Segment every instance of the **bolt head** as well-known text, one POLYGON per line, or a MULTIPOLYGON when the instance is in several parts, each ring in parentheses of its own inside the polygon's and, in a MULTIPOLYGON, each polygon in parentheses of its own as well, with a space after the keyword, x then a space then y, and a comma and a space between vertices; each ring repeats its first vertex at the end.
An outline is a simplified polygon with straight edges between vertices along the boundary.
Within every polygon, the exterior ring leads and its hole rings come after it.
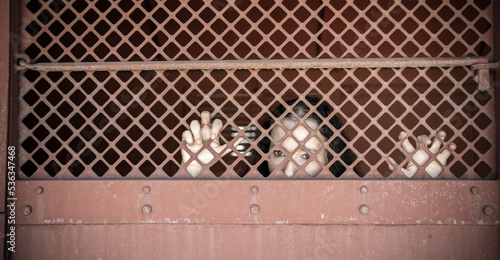
POLYGON ((367 215, 368 214, 370 210, 368 206, 366 205, 361 205, 359 208, 359 212, 364 215, 367 215))
POLYGON ((252 186, 251 189, 251 193, 253 194, 257 194, 259 192, 259 188, 256 186, 252 186))
POLYGON ((35 192, 38 194, 42 194, 44 190, 43 191, 43 187, 39 186, 37 188, 36 186, 35 192))
POLYGON ((144 186, 142 190, 144 194, 149 194, 151 192, 151 188, 148 186, 144 186))
POLYGON ((472 186, 470 191, 471 191, 472 194, 478 194, 479 192, 479 188, 475 186, 472 186))
POLYGON ((152 213, 152 207, 149 205, 144 205, 142 209, 143 214, 148 215, 152 213))
POLYGON ((259 205, 255 204, 253 204, 250 208, 250 213, 255 215, 259 213, 260 212, 260 208, 259 205))
POLYGON ((32 207, 28 205, 27 205, 23 207, 22 212, 25 216, 26 216, 30 215, 32 211, 32 207))
POLYGON ((483 213, 488 216, 490 216, 494 214, 494 211, 493 207, 486 205, 488 206, 483 207, 483 213))
POLYGON ((365 186, 361 186, 360 188, 360 192, 364 194, 366 194, 368 192, 368 188, 365 186))

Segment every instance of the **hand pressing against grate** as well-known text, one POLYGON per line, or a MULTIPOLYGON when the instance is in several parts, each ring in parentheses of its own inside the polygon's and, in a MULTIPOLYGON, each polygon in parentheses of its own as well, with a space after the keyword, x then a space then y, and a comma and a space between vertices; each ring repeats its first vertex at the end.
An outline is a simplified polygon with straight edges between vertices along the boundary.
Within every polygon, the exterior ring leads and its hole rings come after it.
MULTIPOLYGON (((219 119, 215 119, 210 125, 211 114, 207 111, 203 111, 201 114, 201 123, 196 120, 191 121, 190 128, 182 133, 182 141, 186 142, 186 146, 193 154, 197 154, 198 161, 193 159, 186 167, 186 171, 194 177, 198 176, 202 171, 204 167, 200 164, 207 165, 216 157, 209 148, 202 149, 207 142, 211 148, 221 157, 232 151, 227 146, 227 144, 221 145, 220 143, 219 136, 223 127, 223 122, 219 119)), ((181 164, 184 165, 191 157, 189 152, 184 149, 181 149, 182 160, 181 164)), ((241 143, 245 138, 241 137, 235 141, 233 146, 235 147, 241 143)))
MULTIPOLYGON (((433 141, 426 135, 422 135, 417 138, 417 144, 416 148, 412 145, 407 137, 407 133, 403 131, 399 134, 398 139, 403 141, 402 146, 405 151, 410 154, 414 153, 412 159, 420 166, 426 164, 431 157, 423 147, 425 147, 434 155, 439 152, 446 136, 445 132, 441 130, 437 134, 433 141)), ((440 152, 436 157, 439 163, 434 160, 424 169, 431 177, 436 178, 441 173, 443 169, 441 165, 445 166, 449 157, 450 157, 452 151, 456 150, 456 145, 453 143, 449 143, 448 148, 440 152)), ((411 159, 405 167, 401 168, 401 171, 409 178, 413 177, 417 172, 419 168, 411 159)), ((387 162, 388 166, 391 171, 395 170, 394 166, 399 165, 393 158, 389 157, 391 163, 387 162)))

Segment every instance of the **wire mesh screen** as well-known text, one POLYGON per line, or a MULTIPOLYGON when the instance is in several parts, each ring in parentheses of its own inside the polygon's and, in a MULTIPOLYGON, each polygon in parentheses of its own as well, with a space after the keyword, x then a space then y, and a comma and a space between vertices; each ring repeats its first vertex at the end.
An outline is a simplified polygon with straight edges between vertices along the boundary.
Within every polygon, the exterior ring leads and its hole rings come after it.
MULTIPOLYGON (((29 70, 20 72, 19 130, 21 179, 69 178, 279 178, 370 179, 385 178, 496 179, 494 90, 479 91, 473 78, 476 73, 467 66, 435 68, 265 69, 234 70, 230 69, 149 71, 141 70, 115 71, 45 71, 29 70), (214 128, 216 119, 221 121, 220 134, 193 148, 184 132, 193 132, 193 120, 199 121, 203 111, 211 112, 208 127, 214 128), (435 143, 424 146, 418 136, 429 136, 435 143), (201 165, 201 172, 190 171, 192 165, 201 165), (406 141, 414 148, 409 150, 406 141)), ((492 57, 492 5, 490 1, 427 1, 364 1, 323 3, 319 1, 185 1, 31 1, 21 3, 21 52, 26 54, 30 63, 59 63, 96 62, 237 60, 432 57, 492 57)))

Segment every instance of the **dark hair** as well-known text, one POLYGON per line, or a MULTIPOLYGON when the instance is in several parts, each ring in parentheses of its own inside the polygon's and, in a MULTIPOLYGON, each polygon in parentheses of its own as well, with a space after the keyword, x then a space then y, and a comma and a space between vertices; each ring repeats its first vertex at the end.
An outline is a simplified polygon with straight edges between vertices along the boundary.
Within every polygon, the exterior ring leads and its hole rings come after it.
MULTIPOLYGON (((335 153, 342 153, 341 158, 344 164, 351 165, 357 157, 350 149, 343 151, 347 145, 345 143, 341 138, 337 137, 328 144, 335 153)), ((286 101, 287 106, 294 106, 292 110, 296 114, 289 113, 283 118, 295 118, 296 116, 301 118, 308 113, 310 110, 309 106, 302 101, 300 101, 295 105, 297 99, 286 101)), ((330 172, 337 177, 341 176, 346 171, 346 167, 341 162, 337 161, 329 167, 330 172)), ((328 103, 324 102, 317 106, 316 111, 324 118, 328 117, 334 110, 328 103)), ((269 138, 265 137, 258 143, 258 147, 265 153, 269 152, 271 141, 269 138)), ((332 137, 334 133, 330 127, 325 124, 318 130, 322 135, 328 139, 332 137)), ((266 177, 270 175, 269 169, 267 160, 258 167, 259 172, 266 177)), ((341 128, 342 124, 337 116, 333 115, 329 121, 329 125, 333 126, 337 130, 341 128)), ((286 107, 280 104, 277 108, 270 112, 277 118, 286 112, 286 107)), ((270 129, 275 122, 273 117, 267 117, 261 124, 264 129, 270 129)), ((315 120, 320 125, 323 121, 320 116, 313 112, 308 118, 315 120)), ((310 103, 311 106, 315 106, 321 101, 318 99, 306 96, 306 100, 310 103)), ((340 134, 344 139, 349 140, 342 129, 340 134)), ((334 157, 328 152, 328 161, 329 163, 334 157)), ((259 160, 260 156, 256 155, 255 162, 259 160)))

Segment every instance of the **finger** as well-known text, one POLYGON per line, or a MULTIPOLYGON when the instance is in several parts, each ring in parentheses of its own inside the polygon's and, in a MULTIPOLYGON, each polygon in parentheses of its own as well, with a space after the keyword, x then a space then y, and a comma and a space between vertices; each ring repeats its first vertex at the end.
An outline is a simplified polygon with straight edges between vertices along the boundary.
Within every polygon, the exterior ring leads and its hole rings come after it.
POLYGON ((211 139, 218 142, 219 135, 221 130, 223 126, 223 124, 221 120, 216 118, 212 124, 211 133, 211 139))
POLYGON ((182 133, 182 141, 185 141, 187 145, 193 145, 194 140, 191 132, 192 131, 186 130, 182 133))
POLYGON ((197 161, 192 161, 187 167, 186 165, 186 170, 192 177, 196 177, 202 172, 203 168, 197 161))
POLYGON ((195 120, 193 120, 190 125, 190 129, 192 133, 193 137, 195 141, 195 143, 200 144, 202 143, 201 134, 201 130, 199 121, 195 120))
POLYGON ((394 165, 397 165, 396 161, 391 157, 388 158, 389 161, 386 161, 387 164, 390 171, 394 171, 395 170, 394 165))
POLYGON ((210 140, 211 136, 211 130, 209 126, 205 124, 205 125, 202 126, 201 132, 201 136, 203 141, 207 141, 210 140))
POLYGON ((208 125, 210 122, 211 115, 210 112, 206 111, 202 111, 204 112, 201 112, 201 124, 204 125, 208 125))
POLYGON ((181 165, 183 165, 190 159, 190 155, 189 154, 185 149, 181 149, 181 153, 182 157, 181 165))
POLYGON ((415 166, 416 168, 416 166, 413 161, 410 160, 407 164, 406 169, 413 169, 415 166))
POLYGON ((415 149, 411 143, 410 143, 408 138, 406 138, 407 136, 406 132, 402 131, 398 136, 399 140, 403 140, 404 139, 403 143, 402 141, 402 146, 407 153, 412 153, 416 150, 415 149))
POLYGON ((437 157, 437 158, 442 165, 446 165, 447 161, 451 154, 451 152, 447 149, 443 150, 437 157))
POLYGON ((430 145, 432 142, 430 138, 426 135, 421 135, 417 137, 418 141, 426 145, 430 145))
POLYGON ((418 167, 411 161, 409 161, 406 167, 407 168, 402 168, 401 171, 409 178, 413 177, 418 170, 418 167))
POLYGON ((436 154, 439 150, 441 146, 441 142, 439 137, 435 137, 433 142, 430 148, 428 149, 434 154, 436 154))
POLYGON ((401 170, 408 178, 412 178, 418 170, 418 167, 413 164, 410 166, 409 166, 405 169, 401 169, 401 170))
MULTIPOLYGON (((242 142, 245 140, 243 137, 238 138, 236 141, 235 141, 233 146, 236 147, 242 142)), ((231 150, 231 149, 228 148, 221 156, 223 156, 232 151, 231 150)))
POLYGON ((444 141, 444 140, 446 136, 446 132, 442 130, 441 130, 439 131, 438 131, 437 135, 440 139, 444 141))

